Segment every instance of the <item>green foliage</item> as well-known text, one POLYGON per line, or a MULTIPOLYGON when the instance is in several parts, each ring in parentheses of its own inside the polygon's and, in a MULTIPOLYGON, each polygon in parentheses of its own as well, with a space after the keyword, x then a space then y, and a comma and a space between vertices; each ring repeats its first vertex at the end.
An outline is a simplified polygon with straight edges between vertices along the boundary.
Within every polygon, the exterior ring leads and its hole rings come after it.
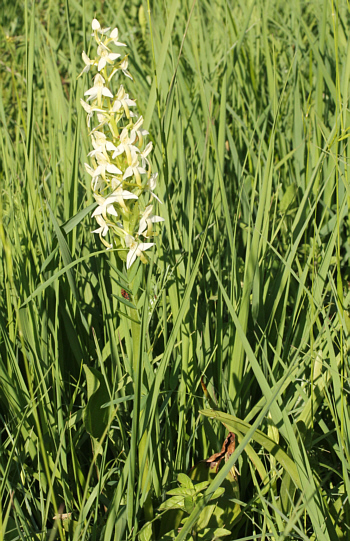
POLYGON ((120 540, 199 537, 210 540, 230 530, 230 538, 307 539, 321 541, 347 539, 350 526, 349 349, 350 290, 349 285, 349 90, 348 4, 344 1, 315 0, 308 2, 204 0, 94 2, 5 2, 0 30, 1 57, 0 128, 0 416, 0 531, 3 539, 120 540), (118 26, 120 39, 130 45, 129 65, 135 79, 128 90, 153 137, 152 165, 159 173, 159 214, 166 220, 147 268, 136 261, 128 271, 113 250, 106 251, 93 231, 91 180, 84 167, 90 148, 80 101, 87 84, 77 77, 83 67, 80 50, 88 51, 91 19, 96 15, 103 25, 118 26), (217 474, 207 479, 187 481, 186 472, 219 450, 229 428, 236 434, 239 445, 217 474), (180 509, 162 510, 176 495, 183 499, 180 509), (161 513, 168 514, 170 530, 160 531, 161 513), (240 474, 235 485, 226 477, 235 465, 240 474), (181 494, 168 494, 179 477, 181 494))
MULTIPOLYGON (((156 538, 162 540, 170 539, 175 539, 177 532, 186 521, 197 505, 203 499, 203 491, 207 489, 211 482, 211 478, 208 464, 203 465, 199 463, 191 472, 191 478, 181 472, 178 476, 179 488, 173 489, 167 492, 167 495, 172 496, 160 505, 159 510, 165 512, 161 517, 161 522, 159 528, 159 537, 156 538), (193 483, 191 479, 196 480, 204 477, 208 479, 200 482, 193 483)), ((226 519, 226 525, 230 524, 228 509, 231 503, 227 496, 223 497, 226 491, 224 486, 217 489, 211 496, 207 506, 203 509, 195 523, 192 527, 190 539, 212 540, 223 536, 230 535, 231 531, 223 527, 226 519), (210 505, 209 502, 214 500, 214 503, 210 505)), ((152 523, 147 523, 141 531, 139 537, 140 539, 145 541, 153 538, 152 523)), ((231 484, 237 482, 229 476, 227 484, 232 493, 231 484)), ((239 512, 239 507, 235 506, 237 516, 239 512)), ((232 522, 235 517, 230 517, 232 522)))

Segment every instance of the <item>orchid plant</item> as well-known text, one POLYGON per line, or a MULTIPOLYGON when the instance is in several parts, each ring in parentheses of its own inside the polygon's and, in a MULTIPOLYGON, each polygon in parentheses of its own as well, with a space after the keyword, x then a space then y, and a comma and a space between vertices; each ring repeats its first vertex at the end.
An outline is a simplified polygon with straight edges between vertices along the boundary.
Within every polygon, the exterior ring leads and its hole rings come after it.
POLYGON ((93 148, 88 154, 92 165, 85 164, 86 170, 91 177, 91 187, 97 206, 92 215, 99 226, 92 232, 97 234, 107 249, 116 248, 128 270, 138 257, 142 263, 147 263, 147 257, 144 252, 153 246, 154 242, 147 241, 157 234, 153 228, 153 224, 165 221, 161 217, 153 214, 154 200, 161 202, 155 192, 158 172, 152 172, 151 162, 148 157, 152 149, 152 142, 145 143, 149 132, 142 128, 143 118, 132 111, 137 102, 130 98, 123 85, 119 84, 116 94, 112 93, 112 82, 121 77, 133 80, 128 70, 128 56, 111 50, 111 46, 116 47, 119 52, 127 45, 120 42, 118 36, 118 29, 102 28, 98 20, 93 18, 92 24, 93 36, 97 45, 97 55, 91 60, 83 50, 82 56, 85 66, 79 77, 93 69, 97 70, 92 87, 85 92, 86 100, 81 99, 81 104, 87 114, 87 125, 93 148))

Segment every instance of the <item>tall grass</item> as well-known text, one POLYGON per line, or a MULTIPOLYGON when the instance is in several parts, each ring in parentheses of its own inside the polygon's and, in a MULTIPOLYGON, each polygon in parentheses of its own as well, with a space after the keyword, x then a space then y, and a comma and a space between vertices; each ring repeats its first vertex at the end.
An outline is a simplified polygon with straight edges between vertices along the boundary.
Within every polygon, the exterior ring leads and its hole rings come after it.
POLYGON ((350 18, 346 0, 281 1, 181 0, 151 2, 150 20, 147 1, 89 2, 5 2, 1 29, 0 158, 0 287, 0 416, 0 525, 1 539, 151 539, 190 539, 202 510, 236 461, 239 473, 239 511, 231 525, 231 539, 348 539, 350 534, 349 422, 349 206, 348 147, 350 52, 347 38, 350 18), (160 174, 161 213, 166 223, 149 267, 137 266, 128 274, 92 235, 90 180, 83 167, 89 146, 80 99, 88 86, 88 78, 76 79, 82 67, 81 50, 88 50, 91 19, 96 15, 103 25, 116 26, 130 50, 130 65, 135 81, 128 88, 153 135, 155 168, 160 174), (179 475, 219 450, 229 430, 236 434, 239 445, 194 507, 187 522, 172 535, 160 534, 158 510, 179 475), (132 342, 131 331, 134 319, 140 321, 140 343, 132 342), (121 297, 121 287, 129 291, 133 307, 121 297), (144 526, 154 516, 152 529, 144 526))

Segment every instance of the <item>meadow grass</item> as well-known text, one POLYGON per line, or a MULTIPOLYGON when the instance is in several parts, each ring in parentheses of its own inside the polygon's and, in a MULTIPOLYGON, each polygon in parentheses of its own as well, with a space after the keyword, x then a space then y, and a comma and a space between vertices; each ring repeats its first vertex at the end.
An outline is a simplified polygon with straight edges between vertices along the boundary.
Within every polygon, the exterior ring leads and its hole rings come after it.
POLYGON ((0 539, 159 540, 214 539, 213 530, 197 528, 202 516, 217 513, 210 501, 236 463, 239 474, 235 496, 222 501, 236 510, 228 539, 325 540, 350 539, 349 359, 350 293, 348 208, 350 199, 348 167, 350 48, 348 42, 350 15, 346 1, 185 0, 93 2, 39 0, 35 3, 3 1, 1 30, 0 155, 0 416, 0 539), (135 79, 128 87, 154 143, 153 164, 159 175, 160 215, 166 220, 148 265, 135 264, 127 273, 113 251, 106 251, 93 231, 91 181, 84 168, 90 146, 80 99, 89 85, 88 75, 76 80, 83 66, 80 52, 89 50, 91 21, 96 15, 103 26, 118 26, 120 39, 128 44, 130 69, 135 79), (229 431, 236 433, 236 451, 188 509, 188 521, 162 532, 160 505, 167 500, 166 492, 177 487, 177 476, 219 451, 229 431), (121 296, 121 287, 130 293, 131 304, 121 296))

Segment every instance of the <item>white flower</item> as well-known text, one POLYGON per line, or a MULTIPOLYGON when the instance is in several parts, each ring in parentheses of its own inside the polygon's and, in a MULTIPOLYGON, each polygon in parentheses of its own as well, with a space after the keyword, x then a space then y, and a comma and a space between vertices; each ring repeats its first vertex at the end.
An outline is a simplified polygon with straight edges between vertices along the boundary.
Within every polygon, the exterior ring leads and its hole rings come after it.
POLYGON ((124 190, 120 184, 113 192, 111 196, 115 197, 116 202, 127 212, 128 210, 124 202, 124 199, 128 200, 129 199, 138 199, 138 196, 127 190, 124 190))
POLYGON ((105 220, 107 219, 106 213, 109 212, 108 213, 113 215, 117 217, 119 215, 118 214, 114 207, 114 203, 118 201, 117 200, 116 196, 111 195, 106 198, 96 194, 93 194, 95 199, 99 205, 95 210, 92 215, 92 217, 100 215, 102 215, 105 220))
POLYGON ((106 135, 102 132, 101 132, 97 130, 91 134, 91 138, 93 146, 95 150, 100 150, 101 152, 105 150, 107 139, 106 135))
POLYGON ((95 218, 100 227, 93 231, 91 232, 93 233, 97 233, 103 236, 104 237, 107 235, 109 228, 103 217, 100 215, 96 215, 95 218))
POLYGON ((92 28, 94 31, 100 29, 100 24, 99 22, 95 17, 92 21, 92 28))
POLYGON ((162 201, 157 197, 153 191, 156 187, 156 180, 158 176, 158 174, 157 172, 152 174, 148 182, 147 181, 147 186, 153 198, 157 199, 162 205, 162 201))
POLYGON ((136 154, 133 158, 131 165, 127 168, 123 176, 124 180, 134 175, 136 179, 136 181, 139 187, 142 187, 141 174, 145 174, 146 170, 142 167, 139 164, 137 155, 136 154))
POLYGON ((153 205, 151 204, 146 207, 141 218, 139 226, 138 235, 142 234, 147 238, 151 237, 153 233, 153 228, 152 224, 164 221, 164 218, 157 216, 152 214, 153 205), (143 232, 146 231, 146 233, 143 232))
POLYGON ((107 145, 109 145, 109 143, 107 139, 105 134, 96 130, 91 135, 92 144, 94 148, 94 150, 89 152, 87 156, 96 156, 97 154, 101 155, 100 154, 104 155, 105 159, 109 162, 107 152, 107 145))
POLYGON ((136 259, 136 257, 139 257, 143 263, 147 263, 147 259, 142 253, 152 247, 156 243, 139 243, 130 235, 126 235, 125 240, 126 245, 129 249, 127 256, 127 268, 128 270, 136 259))
POLYGON ((90 115, 91 114, 94 112, 98 112, 103 113, 105 112, 104 109, 96 107, 97 106, 91 105, 90 105, 82 99, 80 99, 80 102, 85 111, 90 115))
POLYGON ((96 151, 92 151, 87 155, 94 155, 94 156, 98 163, 98 167, 95 170, 93 176, 100 175, 105 179, 106 173, 107 172, 113 175, 123 174, 121 170, 115 165, 110 163, 104 154, 99 151, 95 150, 96 151))
POLYGON ((125 153, 127 157, 127 161, 129 165, 133 165, 132 164, 137 152, 139 152, 138 148, 132 144, 134 142, 134 138, 128 136, 128 128, 124 128, 120 135, 120 144, 116 147, 112 157, 114 160, 119 154, 125 153))
MULTIPOLYGON (((133 127, 131 131, 131 135, 134 135, 135 140, 137 136, 138 139, 140 148, 143 144, 143 137, 144 135, 148 135, 150 133, 146 130, 142 129, 140 129, 142 125, 144 120, 142 116, 141 115, 133 127)), ((151 144, 152 146, 152 143, 148 143, 151 144)))
POLYGON ((100 227, 91 232, 99 234, 100 239, 107 248, 108 249, 112 248, 113 246, 114 245, 108 243, 104 238, 107 234, 109 229, 107 224, 104 219, 101 215, 96 215, 95 218, 100 227))
POLYGON ((97 53, 100 57, 100 59, 98 63, 98 71, 100 71, 105 67, 107 63, 109 64, 113 64, 115 60, 121 56, 120 54, 110 52, 109 50, 99 45, 97 49, 97 53))
POLYGON ((78 78, 82 76, 85 72, 86 74, 90 69, 90 67, 91 65, 95 65, 95 60, 91 60, 86 54, 84 50, 82 53, 82 57, 85 64, 85 66, 81 73, 79 74, 78 78))
POLYGON ((128 94, 126 94, 123 85, 121 85, 116 96, 116 98, 114 102, 112 110, 114 112, 118 112, 123 106, 127 118, 130 118, 134 114, 129 112, 129 107, 133 106, 137 106, 135 101, 130 99, 128 94))
POLYGON ((88 116, 87 117, 87 124, 90 129, 90 127, 91 119, 93 115, 94 112, 100 113, 104 113, 104 109, 100 109, 92 105, 91 107, 88 103, 87 104, 84 100, 80 99, 80 102, 82 106, 86 112, 88 116))
POLYGON ((142 162, 142 166, 145 167, 146 162, 148 166, 150 169, 151 167, 151 165, 148 159, 147 158, 148 154, 152 151, 153 146, 152 142, 149 142, 146 146, 144 150, 140 153, 140 155, 142 162))
POLYGON ((115 28, 111 31, 110 36, 110 37, 115 45, 118 46, 125 46, 127 45, 118 41, 118 28, 115 28))
POLYGON ((128 67, 128 61, 126 56, 123 61, 120 64, 120 70, 121 68, 123 72, 125 76, 126 76, 133 80, 133 78, 127 69, 128 67))
POLYGON ((94 139, 95 144, 94 148, 101 147, 99 148, 105 147, 107 140, 105 133, 95 130, 93 134, 92 139, 94 139))
POLYGON ((87 172, 92 178, 91 183, 91 187, 93 191, 97 191, 102 188, 104 183, 102 179, 100 178, 99 171, 96 170, 86 163, 84 164, 87 172))
POLYGON ((105 97, 113 98, 113 94, 111 93, 109 89, 104 86, 105 81, 103 77, 98 73, 95 77, 94 80, 94 86, 88 90, 84 93, 85 96, 89 96, 88 101, 93 100, 97 98, 99 107, 101 107, 102 101, 102 96, 107 96, 105 97))
POLYGON ((102 29, 98 20, 94 18, 92 22, 92 30, 93 28, 94 32, 97 32, 103 35, 104 34, 106 34, 110 29, 110 27, 102 29))

